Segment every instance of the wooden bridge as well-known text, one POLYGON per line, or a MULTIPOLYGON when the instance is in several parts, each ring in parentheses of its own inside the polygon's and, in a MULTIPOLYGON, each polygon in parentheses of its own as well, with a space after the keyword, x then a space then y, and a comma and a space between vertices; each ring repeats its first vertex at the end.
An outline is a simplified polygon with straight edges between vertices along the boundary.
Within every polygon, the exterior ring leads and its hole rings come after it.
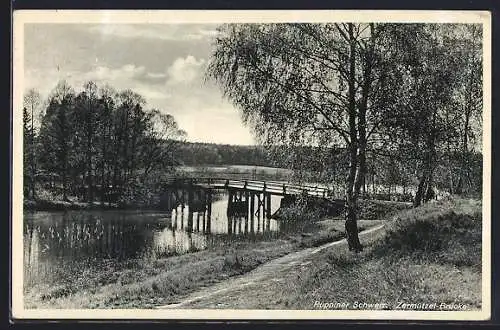
POLYGON ((293 184, 284 182, 236 179, 214 178, 183 178, 179 179, 176 179, 170 182, 169 185, 176 186, 196 186, 208 189, 212 188, 215 189, 242 190, 252 192, 283 196, 290 195, 306 195, 316 197, 329 198, 333 198, 333 190, 332 190, 325 186, 315 185, 307 185, 293 184))
POLYGON ((333 198, 333 191, 325 186, 314 185, 300 185, 283 182, 217 178, 181 178, 172 180, 166 186, 168 205, 166 208, 174 209, 181 204, 183 210, 185 205, 190 205, 190 210, 201 211, 211 211, 212 191, 222 189, 227 190, 229 194, 228 201, 228 215, 242 214, 258 215, 262 212, 267 218, 271 218, 271 195, 283 196, 282 203, 288 201, 290 196, 304 195, 310 197, 328 199, 333 198))

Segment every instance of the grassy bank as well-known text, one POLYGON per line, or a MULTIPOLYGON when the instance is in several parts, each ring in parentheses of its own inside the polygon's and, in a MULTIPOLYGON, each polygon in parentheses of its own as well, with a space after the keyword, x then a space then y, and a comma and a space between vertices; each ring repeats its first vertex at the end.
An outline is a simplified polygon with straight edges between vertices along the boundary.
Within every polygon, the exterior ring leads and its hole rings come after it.
MULTIPOLYGON (((117 260, 109 260, 77 262, 58 269, 58 273, 48 273, 46 281, 25 284, 25 300, 26 308, 148 308, 160 305, 178 302, 189 293, 237 275, 246 273, 271 260, 308 247, 315 247, 344 237, 344 220, 328 219, 317 221, 320 217, 316 212, 298 208, 288 209, 287 216, 282 220, 282 226, 290 226, 294 229, 287 232, 296 234, 284 234, 278 239, 249 239, 233 241, 202 251, 160 259, 138 258, 121 261, 117 260)), ((377 225, 382 221, 374 220, 361 220, 358 225, 360 230, 377 225)), ((388 212, 392 212, 392 207, 387 207, 388 212)))
POLYGON ((285 240, 254 243, 248 242, 242 242, 214 249, 161 259, 130 259, 124 262, 108 260, 98 264, 85 265, 57 285, 49 284, 38 284, 25 291, 25 298, 26 308, 147 308, 159 304, 175 302, 185 294, 197 289, 245 272, 268 260, 285 254, 293 250, 293 246, 285 240))
MULTIPOLYGON (((247 272, 266 262, 297 250, 318 245, 339 239, 344 235, 344 221, 331 219, 312 223, 304 222, 299 234, 284 235, 278 239, 254 240, 250 239, 228 242, 227 244, 188 254, 159 259, 138 258, 121 261, 111 260, 93 261, 67 265, 68 269, 59 269, 60 274, 49 273, 47 277, 48 281, 25 286, 25 308, 149 308, 158 305, 178 302, 189 293, 201 288, 247 272), (59 279, 54 283, 53 278, 59 279)), ((378 221, 362 221, 359 225, 361 230, 369 226, 377 225, 378 221)))
MULTIPOLYGON (((267 308, 327 309, 359 309, 355 302, 378 305, 363 305, 365 309, 395 309, 405 307, 401 303, 436 303, 436 306, 413 307, 432 310, 472 310, 481 308, 481 203, 473 200, 455 199, 445 200, 402 212, 388 225, 386 230, 372 241, 361 254, 352 254, 342 247, 318 254, 309 267, 292 273, 285 281, 286 285, 280 284, 273 284, 264 291, 273 293, 272 297, 266 304, 267 308), (337 306, 319 304, 330 302, 345 304, 337 306)), ((254 302, 263 298, 254 297, 254 302)))

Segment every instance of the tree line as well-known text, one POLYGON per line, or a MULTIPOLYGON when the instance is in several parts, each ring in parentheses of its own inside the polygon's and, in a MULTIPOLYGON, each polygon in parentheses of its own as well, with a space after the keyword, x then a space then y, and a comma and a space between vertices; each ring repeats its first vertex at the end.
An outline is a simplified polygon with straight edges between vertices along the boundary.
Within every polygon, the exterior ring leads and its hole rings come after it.
POLYGON ((229 145, 225 144, 184 142, 179 145, 177 156, 177 158, 180 164, 192 166, 217 165, 241 165, 264 166, 272 166, 272 163, 265 149, 260 146, 229 145))
MULTIPOLYGON (((292 175, 289 179, 298 183, 322 183, 328 185, 332 191, 336 192, 337 197, 342 198, 342 190, 344 181, 349 169, 349 154, 347 148, 342 148, 303 146, 288 147, 284 146, 273 146, 268 153, 271 166, 292 169, 292 175)), ((369 150, 366 155, 367 169, 360 190, 360 197, 411 202, 414 201, 418 186, 418 163, 409 161, 407 157, 398 153, 386 153, 375 150, 369 150)), ((431 193, 435 198, 437 194, 445 195, 458 194, 475 198, 480 197, 482 193, 482 153, 473 150, 466 153, 441 151, 435 156, 440 160, 435 169, 434 188, 431 193), (462 177, 463 160, 467 159, 467 169, 462 177), (464 181, 460 184, 461 176, 464 181)))
POLYGON ((33 89, 26 92, 24 98, 23 120, 24 150, 24 193, 26 199, 37 200, 39 192, 48 192, 67 201, 70 195, 87 202, 99 201, 103 203, 112 199, 127 198, 134 199, 141 189, 150 183, 158 180, 158 174, 167 173, 176 166, 174 154, 178 144, 184 140, 186 134, 179 127, 172 115, 162 113, 157 109, 147 109, 144 98, 131 90, 118 91, 107 85, 99 86, 93 81, 86 82, 79 93, 65 81, 60 81, 45 102, 40 93, 33 89))
MULTIPOLYGON (((176 158, 179 165, 195 166, 231 165, 245 165, 284 168, 293 170, 291 176, 283 178, 298 183, 323 183, 329 185, 333 191, 339 191, 349 167, 349 155, 347 149, 340 146, 282 145, 264 146, 258 145, 252 146, 183 142, 177 147, 176 158)), ((390 154, 375 150, 368 150, 366 175, 361 187, 361 194, 363 198, 370 198, 393 199, 403 201, 413 201, 418 183, 418 178, 414 175, 418 171, 417 162, 410 162, 400 154, 390 154)), ((435 170, 434 187, 444 193, 455 194, 459 192, 468 196, 480 196, 482 189, 482 154, 477 151, 469 150, 465 156, 459 151, 442 150, 437 156, 440 160, 435 170), (461 176, 464 158, 468 161, 465 175, 461 176)))
POLYGON ((346 204, 346 232, 350 250, 362 251, 357 232, 357 217, 358 201, 370 169, 381 167, 380 158, 367 155, 381 155, 407 172, 416 181, 415 206, 430 200, 435 192, 436 183, 443 170, 454 193, 462 193, 467 185, 476 184, 471 180, 475 151, 480 150, 482 119, 482 27, 477 24, 449 24, 335 23, 327 24, 291 23, 287 24, 226 24, 219 27, 207 73, 220 87, 228 99, 240 109, 245 123, 252 127, 262 144, 267 145, 281 158, 295 158, 281 151, 288 149, 274 145, 310 145, 324 148, 327 152, 317 154, 318 159, 331 156, 330 150, 345 149, 347 169, 342 175, 346 204))

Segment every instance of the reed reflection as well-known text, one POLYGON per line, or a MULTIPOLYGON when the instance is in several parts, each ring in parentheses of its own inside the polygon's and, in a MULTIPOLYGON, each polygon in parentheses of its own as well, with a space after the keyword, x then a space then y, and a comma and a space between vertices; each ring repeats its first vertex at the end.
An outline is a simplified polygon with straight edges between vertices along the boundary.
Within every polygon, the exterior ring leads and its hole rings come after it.
MULTIPOLYGON (((244 213, 228 214, 228 194, 214 194, 210 204, 190 204, 179 205, 167 212, 121 211, 88 211, 42 212, 26 213, 24 217, 24 253, 25 283, 40 282, 50 279, 55 281, 59 276, 63 277, 74 271, 75 267, 81 268, 87 265, 104 263, 108 260, 125 261, 139 258, 162 258, 175 255, 199 251, 235 240, 276 236, 280 230, 278 222, 272 219, 267 219, 262 210, 258 213, 256 203, 252 213, 250 204, 244 213)), ((279 198, 273 203, 279 206, 279 198)))

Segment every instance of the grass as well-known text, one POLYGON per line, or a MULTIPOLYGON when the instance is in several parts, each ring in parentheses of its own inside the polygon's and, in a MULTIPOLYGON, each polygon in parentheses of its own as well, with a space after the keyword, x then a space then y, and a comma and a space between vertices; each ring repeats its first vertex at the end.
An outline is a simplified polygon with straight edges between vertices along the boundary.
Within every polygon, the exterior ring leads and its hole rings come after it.
POLYGON ((399 212, 411 208, 411 203, 400 202, 379 200, 359 200, 359 209, 358 218, 361 219, 372 220, 386 218, 384 219, 391 218, 399 212))
MULTIPOLYGON (((308 247, 317 246, 343 237, 343 220, 323 220, 308 225, 301 234, 288 235, 280 239, 269 239, 261 241, 250 240, 234 241, 223 246, 202 251, 159 259, 133 259, 125 261, 79 262, 78 266, 68 264, 66 269, 61 267, 58 274, 48 274, 48 278, 59 278, 57 285, 48 281, 42 284, 26 285, 25 290, 25 308, 151 308, 160 304, 175 303, 191 292, 224 280, 230 277, 246 273, 264 263, 292 252, 308 247)), ((365 228, 374 222, 360 222, 360 228, 365 228)))
MULTIPOLYGON (((265 283, 257 290, 239 292, 239 297, 228 297, 228 301, 239 300, 244 308, 313 309, 315 302, 345 302, 351 304, 346 308, 354 308, 354 302, 386 304, 381 306, 393 309, 398 302, 415 303, 461 303, 474 310, 481 307, 481 204, 477 200, 449 199, 433 203, 414 209, 399 211, 394 219, 386 225, 386 230, 373 233, 364 237, 365 251, 357 254, 348 251, 344 244, 314 255, 311 263, 306 267, 293 268, 280 282, 270 281, 265 283)), ((31 286, 25 290, 25 308, 150 308, 160 305, 179 302, 190 293, 237 275, 243 274, 271 260, 305 248, 318 246, 344 237, 344 223, 340 220, 328 219, 318 222, 315 213, 302 213, 300 221, 292 220, 300 214, 292 210, 289 225, 298 226, 296 233, 278 239, 234 241, 219 247, 188 254, 159 259, 136 259, 120 262, 105 261, 101 264, 83 264, 78 271, 56 285, 42 284, 31 286)), ((360 220, 358 224, 360 230, 382 223, 377 220, 360 220)), ((397 211, 389 207, 386 215, 397 211)))
POLYGON ((359 254, 353 254, 342 248, 319 254, 309 268, 291 274, 287 280, 286 288, 273 289, 287 294, 276 296, 270 304, 275 308, 314 309, 314 302, 346 302, 348 309, 356 309, 355 302, 378 304, 381 309, 396 309, 399 302, 410 303, 437 303, 437 306, 429 309, 449 310, 454 308, 448 304, 462 304, 467 310, 481 309, 481 205, 479 201, 460 199, 449 199, 402 212, 394 219, 383 234, 375 238, 365 251, 359 254))
POLYGON ((123 263, 110 261, 101 264, 83 265, 78 273, 73 274, 61 283, 55 286, 50 284, 33 286, 25 291, 26 308, 122 308, 133 307, 148 308, 160 303, 174 302, 182 295, 197 288, 208 285, 245 272, 272 258, 278 257, 289 252, 293 247, 284 241, 278 242, 259 242, 254 250, 249 250, 251 242, 236 243, 231 247, 223 247, 189 254, 154 260, 134 259, 123 263))

